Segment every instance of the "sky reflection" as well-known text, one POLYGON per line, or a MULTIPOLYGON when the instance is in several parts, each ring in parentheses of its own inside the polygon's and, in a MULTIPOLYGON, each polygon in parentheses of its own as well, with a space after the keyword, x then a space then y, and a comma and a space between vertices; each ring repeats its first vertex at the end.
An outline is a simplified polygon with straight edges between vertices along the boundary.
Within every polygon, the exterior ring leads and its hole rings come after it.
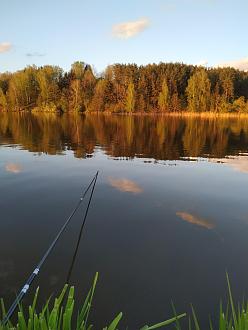
POLYGON ((193 214, 186 212, 176 212, 176 215, 182 219, 183 220, 191 224, 197 225, 198 226, 203 227, 207 229, 211 229, 215 228, 215 224, 214 224, 208 220, 202 218, 193 214))
MULTIPOLYGON (((77 289, 79 302, 85 289, 89 286, 96 271, 101 275, 95 299, 96 308, 92 317, 97 320, 96 329, 102 328, 106 319, 111 319, 114 311, 123 311, 127 317, 127 324, 123 324, 123 328, 137 329, 146 314, 151 316, 147 323, 164 319, 164 310, 170 310, 172 297, 178 306, 178 310, 185 311, 191 302, 197 307, 199 318, 204 323, 204 316, 212 313, 214 304, 225 292, 225 271, 229 272, 230 278, 235 274, 239 288, 248 292, 247 275, 245 260, 248 247, 247 205, 248 185, 247 165, 248 161, 248 121, 236 119, 228 120, 190 120, 186 118, 103 116, 90 116, 7 114, 0 114, 0 204, 1 210, 0 233, 0 294, 9 306, 26 277, 28 269, 32 269, 59 229, 91 177, 99 170, 99 177, 87 223, 87 229, 80 244, 70 281, 77 289), (106 297, 110 297, 106 305, 106 297)), ((33 289, 39 285, 44 299, 53 292, 60 289, 66 281, 82 220, 82 213, 78 212, 48 261, 33 289)))
POLYGON ((21 165, 13 163, 8 163, 7 165, 6 163, 5 169, 7 172, 11 172, 12 173, 17 174, 21 172, 22 172, 22 168, 21 165))
POLYGON ((231 157, 227 157, 223 159, 217 161, 220 162, 220 161, 229 166, 235 170, 240 172, 243 173, 248 173, 248 156, 241 155, 239 156, 231 157))
POLYGON ((125 178, 116 179, 111 177, 109 177, 108 181, 111 186, 122 192, 127 192, 135 194, 138 194, 143 192, 143 189, 137 184, 133 181, 125 178))

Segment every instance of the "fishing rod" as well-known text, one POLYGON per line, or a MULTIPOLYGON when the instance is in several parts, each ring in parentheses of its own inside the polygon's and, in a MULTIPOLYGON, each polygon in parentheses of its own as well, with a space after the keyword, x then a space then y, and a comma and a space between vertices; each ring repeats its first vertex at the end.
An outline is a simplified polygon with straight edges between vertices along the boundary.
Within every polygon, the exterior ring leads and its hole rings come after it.
POLYGON ((90 188, 93 185, 91 192, 90 198, 85 215, 83 223, 85 223, 89 208, 95 187, 99 172, 97 171, 90 183, 81 196, 77 204, 68 218, 56 236, 51 244, 38 264, 34 270, 31 274, 23 287, 17 296, 15 300, 11 306, 1 322, 0 323, 2 325, 6 325, 6 324, 9 320, 17 307, 29 289, 36 276, 37 276, 42 266, 52 251, 60 237, 64 231, 81 204, 90 188))

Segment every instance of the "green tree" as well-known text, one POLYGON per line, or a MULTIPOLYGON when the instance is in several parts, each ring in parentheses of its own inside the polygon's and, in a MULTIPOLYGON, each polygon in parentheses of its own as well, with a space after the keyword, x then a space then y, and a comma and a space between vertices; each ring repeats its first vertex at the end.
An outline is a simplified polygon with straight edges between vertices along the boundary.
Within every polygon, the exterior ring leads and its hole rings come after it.
POLYGON ((171 111, 178 112, 176 111, 180 111, 182 110, 181 107, 181 103, 177 92, 175 92, 171 97, 170 103, 170 107, 171 111))
POLYGON ((85 63, 80 61, 78 61, 74 62, 71 66, 71 71, 72 77, 73 79, 77 79, 82 80, 84 75, 85 67, 85 63))
POLYGON ((70 82, 70 109, 74 110, 72 111, 80 112, 85 110, 84 106, 83 97, 82 83, 81 80, 77 79, 75 79, 70 82))
POLYGON ((220 91, 219 82, 216 82, 214 90, 211 96, 211 111, 218 112, 220 112, 222 100, 222 96, 220 95, 220 91))
POLYGON ((83 89, 82 82, 84 74, 85 65, 84 62, 82 62, 76 61, 78 62, 74 62, 71 66, 70 76, 69 89, 69 104, 70 110, 72 110, 78 112, 83 111, 85 110, 83 104, 83 89))
POLYGON ((219 68, 205 69, 179 63, 168 63, 150 64, 143 66, 138 66, 134 64, 115 64, 107 67, 102 76, 97 78, 90 65, 79 61, 72 64, 70 71, 64 73, 61 68, 49 65, 42 67, 29 66, 14 73, 0 73, 1 109, 5 108, 16 111, 23 110, 31 110, 36 107, 43 111, 52 111, 59 110, 64 112, 70 110, 77 111, 102 111, 117 112, 122 111, 131 112, 136 111, 140 112, 171 111, 180 111, 186 109, 193 111, 203 111, 226 112, 233 111, 246 112, 246 105, 248 98, 248 72, 240 71, 230 68, 219 68))
POLYGON ((131 81, 128 85, 127 94, 126 99, 125 110, 129 113, 133 112, 135 107, 135 93, 133 81, 132 83, 131 81))
POLYGON ((192 75, 188 82, 188 85, 186 89, 187 98, 189 111, 196 112, 207 111, 209 110, 210 100, 210 92, 211 84, 207 74, 205 70, 203 69, 199 69, 192 75))
POLYGON ((92 99, 89 107, 89 111, 94 112, 94 111, 99 112, 103 112, 104 110, 104 101, 105 89, 106 85, 105 80, 101 79, 97 82, 97 83, 95 87, 92 99))
POLYGON ((83 78, 82 81, 82 85, 83 99, 84 107, 86 111, 89 110, 89 107, 94 94, 94 90, 96 83, 96 79, 90 65, 86 65, 83 78))
POLYGON ((35 105, 36 100, 38 91, 37 84, 35 78, 35 73, 33 67, 28 67, 27 69, 21 70, 17 72, 12 75, 9 82, 8 93, 8 97, 10 104, 10 108, 13 110, 26 110, 35 105))
POLYGON ((226 68, 222 70, 219 77, 221 83, 222 91, 223 96, 226 102, 229 102, 233 100, 234 96, 234 82, 233 84, 234 78, 234 69, 228 68, 226 68))
POLYGON ((169 107, 169 89, 166 81, 164 78, 162 85, 162 89, 160 93, 159 92, 158 103, 159 109, 163 112, 167 111, 169 107))
POLYGON ((57 107, 61 95, 60 94, 59 83, 62 75, 62 71, 59 67, 55 66, 51 66, 47 65, 47 66, 42 67, 38 70, 37 75, 38 86, 39 86, 38 106, 42 109, 46 111, 52 111, 57 109, 57 107))
POLYGON ((79 61, 72 64, 71 68, 70 77, 69 89, 70 109, 77 112, 81 112, 87 110, 89 103, 93 93, 95 80, 94 76, 90 67, 79 61))

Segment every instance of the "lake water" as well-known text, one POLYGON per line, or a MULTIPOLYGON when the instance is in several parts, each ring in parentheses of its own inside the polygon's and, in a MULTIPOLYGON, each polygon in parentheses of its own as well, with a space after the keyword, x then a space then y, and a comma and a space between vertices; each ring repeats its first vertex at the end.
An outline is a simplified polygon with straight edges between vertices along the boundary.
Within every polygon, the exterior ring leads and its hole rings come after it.
MULTIPOLYGON (((82 190, 99 169, 99 177, 86 225, 68 283, 75 285, 78 299, 83 296, 89 288, 95 272, 100 272, 92 315, 97 329, 109 322, 120 310, 124 313, 122 328, 136 329, 142 325, 161 321, 172 316, 171 300, 179 313, 190 311, 190 302, 194 305, 202 325, 206 327, 209 315, 216 316, 220 299, 227 296, 225 272, 229 272, 234 296, 240 300, 248 293, 248 264, 246 260, 248 247, 248 119, 234 118, 210 119, 171 117, 88 116, 41 114, 11 114, 1 113, 0 121, 0 295, 10 304, 68 216, 78 200, 82 190)), ((72 221, 44 266, 25 301, 29 302, 34 289, 39 285, 41 289, 40 299, 41 304, 49 294, 58 292, 68 278, 82 220, 83 209, 79 211, 72 221)))

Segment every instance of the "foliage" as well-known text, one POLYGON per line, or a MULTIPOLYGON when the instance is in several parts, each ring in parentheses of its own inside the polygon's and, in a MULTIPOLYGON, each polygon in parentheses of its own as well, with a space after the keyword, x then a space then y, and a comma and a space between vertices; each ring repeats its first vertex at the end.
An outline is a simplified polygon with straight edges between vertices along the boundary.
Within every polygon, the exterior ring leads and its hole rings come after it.
MULTIPOLYGON (((219 311, 218 330, 248 330, 248 302, 244 303, 236 308, 233 300, 230 283, 229 278, 227 274, 228 298, 228 302, 225 310, 224 310, 221 302, 219 311)), ((203 329, 200 324, 197 318, 195 310, 192 305, 192 317, 189 318, 188 330, 199 330, 203 329)), ((209 325, 209 330, 213 330, 214 328, 210 318, 209 325)), ((176 330, 181 330, 181 327, 178 321, 176 330)))
MULTIPOLYGON (((60 294, 54 301, 51 308, 50 298, 40 312, 37 312, 37 304, 39 289, 37 289, 31 307, 30 305, 26 314, 23 307, 19 306, 16 324, 12 324, 9 320, 6 325, 0 324, 0 330, 49 330, 69 329, 86 330, 93 330, 94 327, 89 320, 90 313, 92 306, 94 294, 98 277, 96 273, 93 284, 86 297, 79 312, 75 314, 74 306, 75 302, 74 297, 74 287, 69 287, 65 285, 60 294)), ((248 303, 244 303, 236 308, 233 300, 229 278, 227 273, 228 300, 226 308, 224 310, 222 303, 220 304, 218 326, 218 330, 248 330, 248 303)), ((172 324, 176 330, 186 329, 185 324, 182 329, 181 320, 186 314, 177 315, 174 305, 172 304, 175 316, 165 321, 150 326, 146 325, 140 328, 140 330, 149 330, 161 328, 172 324)), ((189 317, 188 326, 188 330, 199 330, 203 329, 200 324, 193 306, 191 306, 192 313, 189 317)), ((119 313, 103 330, 117 330, 121 323, 123 313, 119 313)), ((6 310, 2 299, 1 302, 2 316, 0 311, 0 319, 4 317, 6 310)), ((210 318, 209 325, 209 330, 215 329, 210 318)))
POLYGON ((7 110, 7 100, 6 96, 1 88, 0 89, 0 108, 4 109, 2 110, 7 110))
POLYGON ((125 106, 126 112, 130 113, 134 111, 135 103, 135 98, 134 85, 131 81, 128 85, 126 100, 126 108, 125 106))
POLYGON ((39 107, 41 111, 108 112, 125 112, 129 113, 138 112, 167 112, 187 110, 197 112, 211 111, 216 112, 247 112, 248 88, 248 72, 239 71, 232 68, 206 68, 178 63, 169 63, 149 64, 145 66, 138 66, 134 64, 116 64, 108 66, 101 76, 96 76, 90 66, 83 62, 73 62, 70 72, 63 72, 60 67, 48 65, 41 67, 29 66, 14 73, 0 73, 0 110, 21 111, 39 107))
MULTIPOLYGON (((28 313, 25 313, 23 307, 19 306, 18 316, 16 326, 9 321, 6 325, 0 325, 0 330, 55 330, 61 329, 66 330, 74 329, 81 330, 89 330, 93 329, 93 325, 89 321, 89 315, 91 310, 93 298, 97 282, 98 274, 96 274, 93 284, 84 301, 80 310, 77 314, 76 321, 73 321, 75 315, 74 304, 75 304, 74 297, 74 287, 68 288, 68 285, 65 285, 61 293, 54 301, 52 308, 50 308, 50 298, 40 312, 37 312, 36 306, 38 297, 39 289, 37 289, 32 304, 28 309, 28 313)), ((148 330, 157 329, 173 323, 186 315, 185 313, 170 319, 152 326, 147 325, 141 328, 141 330, 148 330)), ((116 330, 120 323, 122 318, 122 313, 119 313, 108 326, 105 326, 103 330, 116 330)), ((1 300, 2 312, 2 317, 6 314, 4 303, 1 300)))
POLYGON ((159 109, 163 112, 164 112, 168 109, 169 103, 169 91, 168 86, 166 80, 163 80, 162 87, 162 89, 160 93, 159 94, 158 101, 159 109))
POLYGON ((188 103, 188 107, 190 111, 194 112, 198 112, 202 111, 204 112, 209 111, 210 95, 210 90, 211 84, 207 74, 204 69, 200 69, 193 74, 194 75, 190 77, 186 91, 188 103))
POLYGON ((248 113, 248 104, 245 100, 244 96, 239 97, 238 99, 234 100, 232 107, 233 105, 233 111, 235 112, 239 112, 248 113))

